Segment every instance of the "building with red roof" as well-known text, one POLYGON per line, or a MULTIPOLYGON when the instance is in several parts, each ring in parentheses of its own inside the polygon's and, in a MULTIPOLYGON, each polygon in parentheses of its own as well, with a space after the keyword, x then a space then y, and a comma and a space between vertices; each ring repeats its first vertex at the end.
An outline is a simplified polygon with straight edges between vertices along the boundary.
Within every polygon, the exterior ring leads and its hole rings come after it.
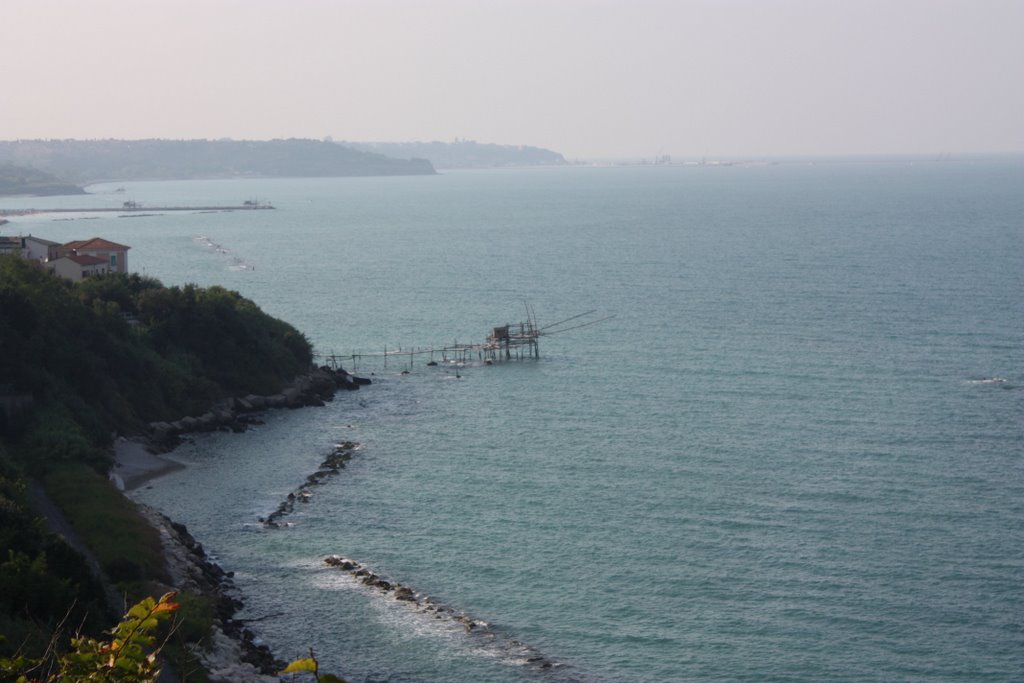
POLYGON ((128 272, 127 265, 127 252, 131 247, 119 244, 97 237, 87 240, 83 240, 68 242, 59 249, 59 255, 63 257, 72 255, 85 256, 90 256, 102 259, 106 262, 108 267, 106 272, 124 273, 128 272))
POLYGON ((49 262, 47 266, 57 275, 74 281, 78 281, 86 277, 105 274, 111 272, 108 260, 102 257, 89 255, 67 254, 49 262))

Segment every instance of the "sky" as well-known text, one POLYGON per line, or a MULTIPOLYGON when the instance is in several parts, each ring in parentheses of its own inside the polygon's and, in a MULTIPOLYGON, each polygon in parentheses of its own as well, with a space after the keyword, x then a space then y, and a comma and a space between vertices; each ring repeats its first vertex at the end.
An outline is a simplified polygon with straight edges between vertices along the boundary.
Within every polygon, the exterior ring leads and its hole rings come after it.
POLYGON ((0 139, 67 138, 209 138, 262 139, 304 137, 359 141, 450 141, 456 139, 547 147, 574 159, 649 157, 666 153, 676 158, 753 158, 801 155, 957 154, 1024 152, 1024 0, 1 0, 0 5, 0 139))

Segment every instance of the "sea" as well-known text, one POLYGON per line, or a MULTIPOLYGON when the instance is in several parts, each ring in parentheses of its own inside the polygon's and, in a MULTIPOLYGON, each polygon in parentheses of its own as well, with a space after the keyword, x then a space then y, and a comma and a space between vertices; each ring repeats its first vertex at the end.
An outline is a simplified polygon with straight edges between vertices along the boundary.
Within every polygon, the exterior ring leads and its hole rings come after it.
POLYGON ((247 433, 196 434, 171 455, 187 465, 131 494, 183 523, 234 578, 248 627, 283 660, 315 654, 323 669, 354 682, 984 681, 1024 681, 1024 158, 797 160, 765 165, 585 166, 457 171, 418 177, 204 180, 97 184, 83 197, 4 199, 0 208, 272 203, 274 211, 43 214, 16 219, 1 230, 63 241, 99 236, 129 245, 128 268, 174 286, 192 283, 234 289, 305 333, 319 354, 374 382, 319 407, 270 411, 247 433), (543 328, 538 357, 494 363, 414 352, 482 342, 493 327, 527 320, 543 328), (473 627, 382 592, 323 561, 336 553, 473 621, 473 627), (297 501, 280 529, 259 523, 296 492, 340 442, 360 444, 345 467, 297 501))

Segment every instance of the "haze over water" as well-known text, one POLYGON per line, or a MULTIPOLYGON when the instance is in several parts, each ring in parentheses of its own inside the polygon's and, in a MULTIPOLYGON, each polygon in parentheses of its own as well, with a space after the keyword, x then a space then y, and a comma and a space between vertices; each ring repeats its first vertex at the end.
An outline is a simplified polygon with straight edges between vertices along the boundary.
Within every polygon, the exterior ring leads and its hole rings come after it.
POLYGON ((6 96, 0 109, 0 139, 61 138, 334 138, 360 141, 471 140, 552 148, 570 158, 759 158, 783 155, 1024 153, 1024 91, 1022 87, 1024 5, 1017 0, 724 0, 558 0, 391 0, 387 2, 300 0, 186 0, 139 2, 131 0, 3 0, 0 11, 7 51, 20 59, 4 72, 6 96))
POLYGON ((52 202, 235 203, 250 196, 274 202, 276 211, 57 222, 36 217, 18 227, 59 241, 98 235, 131 245, 129 265, 170 283, 223 284, 299 327, 325 354, 481 340, 493 325, 519 321, 528 300, 544 325, 594 308, 614 320, 541 340, 541 360, 454 369, 416 359, 408 376, 399 361, 359 368, 376 383, 321 408, 277 412, 249 433, 201 436, 175 453, 191 466, 154 482, 137 496, 185 524, 237 579, 254 629, 284 658, 315 648, 327 667, 353 681, 503 681, 850 680, 1011 681, 1024 676, 1024 409, 1020 302, 1024 293, 1024 173, 1019 159, 970 163, 788 165, 753 167, 567 168, 448 173, 438 177, 129 183, 125 194, 46 200, 52 202), (496 643, 416 612, 321 564, 336 552, 491 624, 496 643), (356 458, 289 518, 295 527, 267 531, 257 523, 314 471, 335 442, 360 441, 356 458), (545 671, 530 667, 514 638, 562 665, 545 671))

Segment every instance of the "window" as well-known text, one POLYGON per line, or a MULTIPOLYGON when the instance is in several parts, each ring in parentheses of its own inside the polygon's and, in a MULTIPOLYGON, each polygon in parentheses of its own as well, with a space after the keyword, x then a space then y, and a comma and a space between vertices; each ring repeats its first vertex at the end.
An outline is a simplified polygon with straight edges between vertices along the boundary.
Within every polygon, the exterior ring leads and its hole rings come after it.
POLYGON ((117 266, 117 254, 116 253, 110 255, 110 264, 111 268, 116 268, 117 266))

